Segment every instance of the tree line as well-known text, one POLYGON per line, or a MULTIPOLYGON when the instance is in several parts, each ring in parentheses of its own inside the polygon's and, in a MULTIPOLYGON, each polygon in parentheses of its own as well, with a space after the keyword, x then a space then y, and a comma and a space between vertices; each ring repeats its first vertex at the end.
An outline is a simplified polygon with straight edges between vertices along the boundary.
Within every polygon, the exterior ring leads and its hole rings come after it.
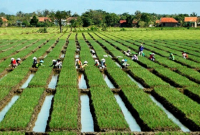
POLYGON ((193 17, 198 15, 194 12, 190 14, 173 14, 169 15, 165 14, 147 13, 139 11, 138 10, 131 14, 129 13, 115 14, 117 13, 109 13, 105 11, 101 10, 89 10, 85 12, 80 15, 76 13, 72 14, 71 11, 51 11, 46 9, 42 11, 38 10, 34 12, 30 13, 24 13, 21 11, 17 12, 16 15, 11 15, 3 13, 4 12, 0 13, 0 27, 3 23, 1 17, 7 18, 8 22, 8 26, 14 26, 18 25, 17 22, 21 22, 23 26, 30 26, 46 27, 54 25, 53 22, 45 21, 47 22, 39 22, 37 21, 37 17, 48 17, 52 20, 57 20, 57 21, 60 27, 61 25, 62 27, 61 20, 64 19, 71 17, 76 17, 76 19, 72 19, 70 22, 72 27, 79 27, 81 26, 86 27, 96 25, 94 26, 101 27, 108 27, 119 26, 119 21, 122 20, 126 20, 126 27, 133 27, 133 21, 137 22, 137 27, 148 27, 150 24, 155 26, 156 20, 160 20, 161 17, 172 17, 176 19, 180 24, 180 26, 184 26, 184 18, 187 17, 191 16, 193 17))

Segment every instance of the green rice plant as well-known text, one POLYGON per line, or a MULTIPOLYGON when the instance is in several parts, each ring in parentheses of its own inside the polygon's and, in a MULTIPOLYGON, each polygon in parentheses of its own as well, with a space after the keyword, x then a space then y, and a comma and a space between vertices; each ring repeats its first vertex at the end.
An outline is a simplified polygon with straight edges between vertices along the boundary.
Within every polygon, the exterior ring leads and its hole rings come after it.
POLYGON ((200 107, 198 103, 192 100, 188 97, 179 92, 177 89, 168 87, 158 87, 154 88, 155 92, 160 95, 160 96, 164 98, 175 107, 179 110, 183 112, 185 115, 185 117, 191 120, 196 124, 199 126, 200 124, 199 120, 200 114, 199 116, 200 111, 200 107))
POLYGON ((43 92, 44 92, 44 88, 29 88, 25 89, 20 97, 16 102, 11 108, 6 115, 4 119, 0 124, 0 128, 1 130, 4 129, 21 129, 25 130, 25 129, 30 121, 32 116, 34 109, 39 102, 39 100, 43 92))

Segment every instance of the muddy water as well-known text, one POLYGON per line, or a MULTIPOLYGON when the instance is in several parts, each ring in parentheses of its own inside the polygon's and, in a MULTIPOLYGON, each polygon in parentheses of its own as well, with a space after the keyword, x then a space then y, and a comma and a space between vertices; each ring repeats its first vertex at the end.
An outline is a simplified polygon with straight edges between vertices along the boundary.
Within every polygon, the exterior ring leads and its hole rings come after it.
POLYGON ((46 97, 40 112, 38 115, 35 125, 33 129, 34 132, 45 132, 47 124, 47 121, 50 113, 51 103, 53 102, 51 102, 53 98, 53 95, 48 95, 50 96, 46 96, 46 97))
POLYGON ((151 95, 149 95, 151 99, 155 104, 156 102, 156 105, 160 107, 167 115, 169 119, 173 121, 174 123, 180 127, 183 132, 190 132, 190 130, 186 127, 172 114, 167 110, 165 109, 163 105, 159 102, 151 95))
POLYGON ((86 81, 84 77, 84 74, 79 74, 78 79, 79 83, 78 84, 80 89, 87 89, 87 86, 86 81))
POLYGON ((81 132, 94 132, 94 124, 92 115, 90 111, 89 100, 89 96, 87 94, 83 94, 83 96, 82 94, 80 98, 81 100, 81 128, 82 126, 81 132))
POLYGON ((19 96, 17 95, 15 95, 11 100, 4 108, 0 113, 0 122, 3 120, 6 114, 15 102, 18 100, 19 96))
POLYGON ((121 68, 123 68, 116 62, 115 62, 118 67, 121 68))
POLYGON ((129 78, 138 85, 139 88, 144 89, 143 85, 138 82, 133 78, 129 75, 128 76, 129 78))
POLYGON ((121 109, 124 115, 125 119, 127 122, 131 131, 139 131, 140 133, 141 129, 139 125, 138 125, 135 119, 131 114, 126 107, 124 103, 118 94, 115 94, 115 98, 121 109))
POLYGON ((65 56, 65 54, 61 54, 60 58, 64 58, 65 56))
POLYGON ((53 75, 51 80, 48 86, 48 88, 55 89, 56 85, 57 85, 58 75, 59 74, 54 74, 56 75, 53 75))
POLYGON ((115 87, 109 79, 107 75, 105 74, 103 74, 103 77, 105 81, 108 86, 108 87, 112 89, 112 88, 116 88, 115 87))
POLYGON ((30 74, 30 75, 27 80, 21 87, 22 88, 27 88, 30 81, 31 81, 35 74, 30 74))

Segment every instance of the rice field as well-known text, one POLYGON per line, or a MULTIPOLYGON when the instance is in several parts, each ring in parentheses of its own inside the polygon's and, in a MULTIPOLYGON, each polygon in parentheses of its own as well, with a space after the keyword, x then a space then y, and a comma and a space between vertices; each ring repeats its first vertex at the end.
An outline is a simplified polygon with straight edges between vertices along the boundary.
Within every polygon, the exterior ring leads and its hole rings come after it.
POLYGON ((63 33, 59 33, 59 28, 48 28, 48 33, 42 34, 37 32, 38 28, 0 28, 0 134, 11 134, 16 135, 37 133, 54 135, 65 134, 100 134, 104 135, 115 134, 154 134, 158 135, 177 134, 200 134, 200 45, 200 31, 187 29, 173 30, 162 30, 127 28, 123 32, 118 28, 110 28, 106 31, 91 31, 87 28, 63 28, 63 33), (137 53, 138 47, 143 43, 145 56, 139 56, 139 61, 132 61, 131 57, 125 55, 124 52, 130 49, 132 54, 137 53), (52 60, 60 58, 62 62, 62 69, 54 69, 50 67, 52 60), (94 65, 96 59, 100 61, 103 57, 106 61, 107 69, 100 69, 94 65), (21 58, 22 61, 20 65, 13 69, 9 66, 11 58, 21 58), (83 69, 77 69, 74 61, 78 58, 83 62, 88 60, 88 65, 83 69), (33 56, 45 62, 37 69, 32 68, 33 56), (126 58, 129 66, 125 69, 121 67, 121 60, 126 58), (155 62, 148 59, 150 53, 155 53, 155 62), (182 56, 182 51, 186 51, 189 57, 185 60, 182 56), (175 60, 169 60, 169 54, 174 53, 175 60), (93 48, 97 54, 92 55, 90 51, 93 48), (78 47, 81 51, 76 51, 78 47))

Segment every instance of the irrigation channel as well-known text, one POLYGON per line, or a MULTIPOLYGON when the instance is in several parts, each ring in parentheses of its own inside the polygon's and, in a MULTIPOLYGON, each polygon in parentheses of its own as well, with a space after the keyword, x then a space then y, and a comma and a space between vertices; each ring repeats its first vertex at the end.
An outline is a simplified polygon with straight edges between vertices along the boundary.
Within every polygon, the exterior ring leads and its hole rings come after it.
MULTIPOLYGON (((90 109, 90 100, 88 94, 81 94, 80 98, 81 102, 81 132, 94 132, 94 123, 92 115, 90 109)), ((79 84, 78 82, 79 88, 80 89, 86 89, 88 88, 86 82, 85 78, 83 73, 79 73, 78 77, 79 79, 78 78, 79 84)))
MULTIPOLYGON (((150 99, 155 103, 156 103, 156 105, 162 109, 166 114, 170 120, 171 120, 180 127, 183 132, 190 132, 190 130, 181 123, 175 116, 171 113, 159 102, 150 94, 149 95, 150 99)), ((133 82, 137 84, 139 88, 144 89, 145 87, 133 78, 126 72, 128 76, 133 82)), ((110 87, 112 86, 109 86, 111 82, 112 81, 108 81, 104 79, 106 82, 109 88, 110 87), (108 82, 110 83, 107 83, 108 82)), ((115 62, 118 67, 122 69, 121 65, 117 62, 119 61, 115 61, 115 62)), ((124 104, 122 100, 118 94, 117 94, 118 96, 115 95, 115 98, 118 97, 120 98, 123 104, 124 104)), ((127 120, 125 115, 125 113, 124 115, 126 120, 127 120)), ((131 128, 131 126, 130 128, 131 130, 132 132, 133 130, 131 128)), ((128 121, 127 122, 129 125, 130 126, 130 125, 128 121)), ((123 110, 121 111, 124 113, 123 110)), ((120 105, 119 102, 118 104, 120 105)), ((126 106, 125 108, 127 109, 126 106)), ((131 113, 130 115, 132 116, 131 113)), ((140 130, 141 132, 141 129, 140 130)))
MULTIPOLYGON (((0 122, 3 120, 6 114, 12 106, 13 104, 14 106, 14 104, 18 99, 20 96, 21 95, 14 95, 11 100, 4 108, 0 113, 0 122)), ((20 87, 24 89, 27 88, 29 83, 34 76, 34 74, 30 74, 27 80, 26 81, 26 82, 20 87)))
MULTIPOLYGON (((40 111, 37 117, 37 119, 35 123, 35 126, 33 128, 33 132, 45 132, 46 130, 47 125, 49 116, 50 115, 50 111, 52 104, 52 100, 54 96, 55 95, 50 94, 52 95, 47 95, 45 98, 44 102, 40 111)), ((59 75, 58 74, 54 74, 54 76, 53 74, 50 82, 48 86, 48 88, 53 89, 55 89, 57 84, 59 75)))
MULTIPOLYGON (((138 125, 135 119, 131 114, 129 110, 126 108, 125 104, 119 95, 120 94, 114 94, 115 98, 121 109, 124 115, 125 119, 127 122, 131 131, 136 131, 140 132, 141 130, 140 126, 138 125)), ((103 74, 103 77, 105 81, 109 88, 115 88, 115 87, 110 80, 106 74, 103 74)))

